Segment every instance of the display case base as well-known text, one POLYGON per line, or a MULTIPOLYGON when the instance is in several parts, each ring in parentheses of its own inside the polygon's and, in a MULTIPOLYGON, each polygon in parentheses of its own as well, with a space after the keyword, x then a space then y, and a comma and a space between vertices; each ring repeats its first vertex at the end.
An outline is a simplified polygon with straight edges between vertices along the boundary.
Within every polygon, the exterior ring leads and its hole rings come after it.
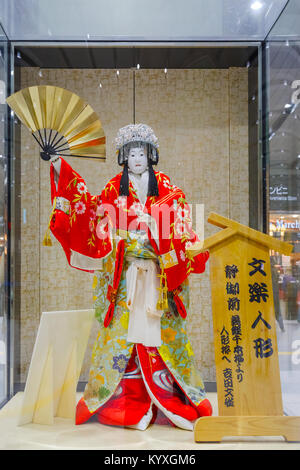
POLYGON ((195 442, 220 442, 224 437, 235 436, 283 436, 287 442, 300 442, 300 416, 211 416, 209 417, 202 417, 197 420, 194 427, 194 436, 195 442))

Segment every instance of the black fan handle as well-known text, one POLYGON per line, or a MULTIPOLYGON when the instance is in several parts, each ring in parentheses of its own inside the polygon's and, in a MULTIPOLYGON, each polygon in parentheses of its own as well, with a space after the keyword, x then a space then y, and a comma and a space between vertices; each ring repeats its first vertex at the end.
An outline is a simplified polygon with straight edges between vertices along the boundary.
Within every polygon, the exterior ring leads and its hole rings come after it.
MULTIPOLYGON (((90 159, 105 160, 105 157, 95 157, 91 156, 79 155, 69 153, 67 154, 61 152, 65 151, 70 149, 66 148, 60 149, 56 147, 56 146, 62 138, 62 137, 53 145, 55 139, 57 135, 57 132, 56 134, 50 143, 47 142, 42 144, 41 143, 32 131, 32 134, 35 139, 39 145, 41 147, 42 151, 40 151, 40 157, 45 161, 49 161, 53 155, 57 155, 71 157, 86 158, 90 159)), ((42 138, 40 132, 39 133, 39 134, 42 140, 42 138)), ((62 145, 58 146, 61 147, 62 145)), ((49 140, 50 142, 50 137, 49 140)))
POLYGON ((42 151, 40 153, 40 157, 45 161, 49 161, 51 157, 51 155, 46 152, 42 151))

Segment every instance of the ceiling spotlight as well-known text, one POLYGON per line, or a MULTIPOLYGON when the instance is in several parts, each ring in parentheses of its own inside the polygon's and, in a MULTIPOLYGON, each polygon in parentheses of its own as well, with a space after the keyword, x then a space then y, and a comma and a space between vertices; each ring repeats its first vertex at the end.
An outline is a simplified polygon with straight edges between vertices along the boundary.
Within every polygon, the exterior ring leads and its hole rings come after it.
POLYGON ((119 77, 120 72, 118 69, 116 72, 117 77, 118 75, 119 77))
POLYGON ((254 10, 258 10, 264 5, 259 1, 254 1, 251 5, 251 9, 254 10))
POLYGON ((140 64, 138 63, 136 67, 139 71, 140 68, 140 64))
POLYGON ((167 74, 167 68, 165 68, 164 71, 165 74, 167 74))
POLYGON ((99 86, 99 88, 102 88, 102 83, 100 81, 99 86))

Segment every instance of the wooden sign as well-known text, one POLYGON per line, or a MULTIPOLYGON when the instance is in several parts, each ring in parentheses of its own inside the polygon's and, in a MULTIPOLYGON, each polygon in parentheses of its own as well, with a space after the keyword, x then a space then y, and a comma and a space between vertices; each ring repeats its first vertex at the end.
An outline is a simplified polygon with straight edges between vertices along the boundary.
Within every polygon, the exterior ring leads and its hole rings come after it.
POLYGON ((289 255, 294 247, 234 221, 212 213, 209 217, 208 221, 224 229, 206 240, 202 244, 192 246, 189 255, 194 255, 206 249, 210 250, 210 275, 217 387, 219 416, 203 417, 195 423, 195 441, 219 441, 223 436, 256 435, 283 435, 289 440, 300 440, 300 418, 283 416, 283 411, 275 320, 271 270, 269 253, 270 249, 289 255))

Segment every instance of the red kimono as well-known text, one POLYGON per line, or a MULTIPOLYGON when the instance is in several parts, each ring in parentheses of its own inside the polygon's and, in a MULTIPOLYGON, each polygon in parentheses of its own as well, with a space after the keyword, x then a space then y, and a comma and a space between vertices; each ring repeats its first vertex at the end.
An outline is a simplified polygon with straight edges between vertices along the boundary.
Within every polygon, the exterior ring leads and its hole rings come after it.
MULTIPOLYGON (((190 260, 186 255, 186 244, 197 242, 197 236, 192 230, 189 206, 185 203, 185 195, 178 187, 171 185, 168 177, 161 172, 155 172, 158 184, 159 196, 148 197, 144 206, 140 203, 133 185, 129 182, 129 196, 119 196, 119 189, 122 172, 109 181, 99 196, 91 196, 84 181, 78 173, 71 168, 65 160, 61 159, 61 168, 57 189, 54 179, 54 169, 51 164, 51 194, 54 210, 50 224, 51 231, 61 244, 71 266, 85 271, 94 272, 102 268, 104 262, 113 252, 115 263, 113 278, 107 289, 107 297, 110 303, 103 322, 104 328, 109 328, 113 325, 116 301, 128 245, 125 234, 144 231, 159 263, 160 275, 160 288, 159 309, 168 312, 167 298, 171 294, 178 313, 183 320, 187 313, 181 290, 190 273, 202 273, 205 269, 205 264, 209 256, 209 252, 201 253, 190 260), (116 233, 116 245, 112 240, 116 233)), ((117 389, 113 390, 96 410, 89 408, 84 397, 77 406, 77 424, 84 422, 96 413, 100 422, 104 424, 134 426, 142 430, 153 420, 158 410, 162 411, 171 423, 187 429, 191 429, 186 422, 192 422, 199 416, 211 414, 211 407, 207 399, 193 399, 193 394, 187 394, 183 383, 177 379, 163 360, 159 348, 147 347, 140 343, 131 346, 125 360, 127 364, 120 373, 120 381, 117 389), (169 379, 167 386, 154 380, 159 371, 167 371, 169 379)))

